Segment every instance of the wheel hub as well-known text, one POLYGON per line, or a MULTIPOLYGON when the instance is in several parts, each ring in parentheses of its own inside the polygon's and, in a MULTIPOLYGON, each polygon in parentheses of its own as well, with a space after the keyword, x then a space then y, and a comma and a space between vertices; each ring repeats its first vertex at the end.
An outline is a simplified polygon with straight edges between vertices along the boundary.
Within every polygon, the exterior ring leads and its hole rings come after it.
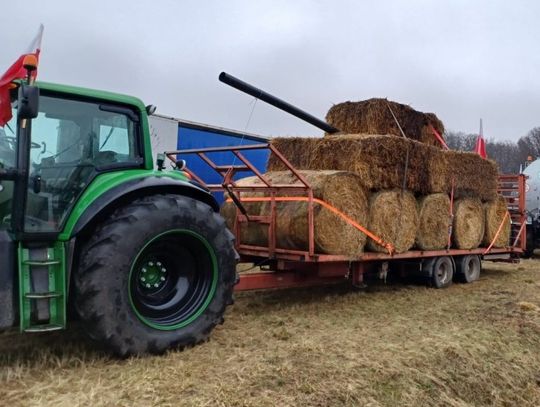
POLYGON ((160 261, 147 261, 140 269, 138 275, 138 280, 141 287, 147 289, 160 289, 165 283, 167 279, 167 270, 164 266, 160 261))
POLYGON ((156 329, 165 330, 175 330, 192 322, 205 310, 214 295, 218 280, 218 271, 216 259, 213 249, 203 237, 191 231, 185 230, 173 230, 158 235, 145 245, 134 260, 130 275, 129 291, 131 304, 138 317, 146 324, 156 329))

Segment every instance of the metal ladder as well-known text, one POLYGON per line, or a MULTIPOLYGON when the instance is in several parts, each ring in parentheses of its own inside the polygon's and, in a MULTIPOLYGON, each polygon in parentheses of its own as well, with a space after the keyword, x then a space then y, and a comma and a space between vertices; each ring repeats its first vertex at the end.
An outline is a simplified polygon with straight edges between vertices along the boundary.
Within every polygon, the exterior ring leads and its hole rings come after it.
POLYGON ((34 245, 26 247, 20 242, 18 252, 20 319, 20 331, 25 332, 44 332, 64 329, 66 324, 66 293, 65 270, 65 248, 63 242, 57 242, 52 245, 34 245))

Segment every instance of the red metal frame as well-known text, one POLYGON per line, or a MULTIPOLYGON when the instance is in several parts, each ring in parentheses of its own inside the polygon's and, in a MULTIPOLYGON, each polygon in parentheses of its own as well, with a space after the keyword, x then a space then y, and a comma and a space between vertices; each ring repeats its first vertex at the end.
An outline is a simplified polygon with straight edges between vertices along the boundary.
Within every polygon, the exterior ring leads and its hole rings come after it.
POLYGON ((525 200, 526 196, 525 183, 527 177, 523 174, 518 174, 516 175, 499 175, 498 186, 498 191, 506 200, 511 220, 512 227, 511 234, 511 242, 513 248, 518 248, 524 251, 526 247, 526 221, 525 200))
POLYGON ((313 190, 307 181, 277 149, 270 144, 260 144, 170 151, 165 153, 168 158, 176 164, 178 155, 194 154, 200 157, 206 164, 223 177, 222 184, 207 184, 188 168, 184 168, 194 179, 212 191, 227 191, 236 202, 241 201, 242 192, 261 192, 266 196, 270 196, 270 216, 245 215, 238 206, 233 231, 236 237, 236 249, 241 257, 241 261, 250 262, 271 261, 273 271, 257 273, 243 274, 235 290, 248 290, 307 286, 342 281, 344 277, 352 279, 353 284, 362 284, 364 272, 368 264, 398 260, 407 260, 443 256, 459 256, 473 254, 484 256, 509 255, 510 258, 516 258, 524 251, 526 242, 525 179, 525 175, 499 175, 498 192, 506 198, 512 225, 511 246, 503 248, 491 248, 488 253, 485 248, 466 250, 453 249, 430 251, 411 250, 404 253, 386 253, 366 252, 357 257, 321 254, 315 252, 314 233, 314 201, 313 190), (308 250, 293 250, 276 247, 276 197, 285 193, 289 194, 294 192, 308 197, 308 221, 309 245, 308 250), (296 181, 292 184, 274 184, 255 168, 240 151, 247 151, 268 149, 291 173, 296 181), (247 245, 242 242, 240 231, 241 224, 246 222, 255 222, 268 225, 268 246, 247 245), (207 155, 216 152, 232 152, 243 165, 218 165, 207 155), (238 172, 253 172, 260 180, 262 185, 237 185, 233 178, 238 172))

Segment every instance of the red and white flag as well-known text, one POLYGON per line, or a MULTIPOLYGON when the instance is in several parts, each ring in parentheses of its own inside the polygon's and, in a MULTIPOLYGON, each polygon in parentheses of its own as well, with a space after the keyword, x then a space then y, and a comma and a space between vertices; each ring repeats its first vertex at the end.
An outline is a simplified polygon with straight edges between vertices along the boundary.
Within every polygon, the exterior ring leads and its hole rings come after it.
POLYGON ((483 132, 482 119, 480 119, 480 131, 475 144, 474 152, 481 156, 481 157, 485 159, 487 158, 486 147, 485 141, 483 137, 483 132))
MULTIPOLYGON (((41 43, 44 27, 43 25, 40 25, 38 32, 36 36, 31 43, 27 51, 20 56, 8 69, 0 78, 0 126, 3 126, 11 120, 12 116, 10 96, 10 92, 11 84, 14 80, 27 78, 27 71, 24 66, 25 57, 33 54, 38 62, 41 48, 41 43)), ((37 76, 37 69, 32 72, 33 79, 37 76)))

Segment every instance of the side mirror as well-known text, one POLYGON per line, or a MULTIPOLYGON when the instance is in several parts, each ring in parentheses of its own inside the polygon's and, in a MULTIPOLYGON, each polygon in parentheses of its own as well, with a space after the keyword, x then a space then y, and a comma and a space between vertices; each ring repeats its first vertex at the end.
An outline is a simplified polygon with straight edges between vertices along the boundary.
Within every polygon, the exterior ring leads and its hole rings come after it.
POLYGON ((33 119, 38 116, 39 108, 39 88, 35 86, 25 84, 21 84, 19 90, 18 101, 18 105, 17 109, 19 118, 24 119, 33 119))

